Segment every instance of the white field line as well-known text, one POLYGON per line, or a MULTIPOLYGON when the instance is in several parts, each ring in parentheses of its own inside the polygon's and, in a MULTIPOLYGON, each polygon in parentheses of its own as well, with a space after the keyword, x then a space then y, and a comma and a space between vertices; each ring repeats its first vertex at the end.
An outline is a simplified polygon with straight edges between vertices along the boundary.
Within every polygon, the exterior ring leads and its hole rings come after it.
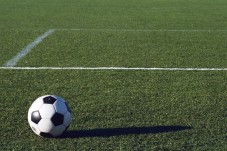
POLYGON ((191 29, 192 30, 188 29, 189 30, 185 29, 180 30, 174 29, 168 29, 170 30, 166 29, 95 29, 89 28, 91 29, 87 28, 79 28, 71 29, 63 28, 61 29, 56 29, 54 30, 63 31, 99 31, 116 32, 227 32, 227 30, 214 30, 210 29, 212 30, 199 29, 195 30, 191 29))
POLYGON ((137 70, 150 71, 154 70, 165 71, 227 71, 227 68, 138 68, 120 67, 0 67, 0 69, 13 70, 132 70, 136 71, 137 70))
MULTIPOLYGON (((108 28, 104 29, 92 28, 57 28, 52 30, 65 31, 101 31, 124 32, 227 32, 227 29, 112 29, 108 28)), ((31 29, 25 28, 18 29, 4 28, 0 28, 0 30, 22 30, 20 31, 27 30, 38 31, 43 30, 41 27, 40 29, 34 28, 29 28, 31 29)))
POLYGON ((29 44, 25 47, 15 56, 11 59, 6 62, 3 66, 8 67, 12 67, 16 65, 18 61, 22 59, 24 57, 37 45, 43 41, 46 37, 50 35, 56 30, 53 29, 51 29, 49 30, 40 36, 31 43, 29 44))

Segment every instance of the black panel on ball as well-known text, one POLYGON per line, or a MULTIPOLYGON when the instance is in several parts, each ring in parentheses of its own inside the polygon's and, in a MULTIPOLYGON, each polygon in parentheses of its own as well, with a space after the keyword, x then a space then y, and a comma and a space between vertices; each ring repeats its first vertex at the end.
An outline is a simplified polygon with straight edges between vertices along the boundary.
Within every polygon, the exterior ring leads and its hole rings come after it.
POLYGON ((41 117, 39 111, 33 111, 31 115, 31 121, 37 124, 38 124, 41 119, 41 117))
POLYGON ((54 104, 54 103, 56 100, 57 99, 51 96, 46 96, 48 97, 43 98, 43 102, 47 104, 54 104))
POLYGON ((52 123, 56 126, 63 124, 64 120, 64 116, 63 115, 59 113, 55 113, 51 119, 52 123))
POLYGON ((41 131, 40 136, 49 138, 54 137, 49 133, 42 132, 41 131))

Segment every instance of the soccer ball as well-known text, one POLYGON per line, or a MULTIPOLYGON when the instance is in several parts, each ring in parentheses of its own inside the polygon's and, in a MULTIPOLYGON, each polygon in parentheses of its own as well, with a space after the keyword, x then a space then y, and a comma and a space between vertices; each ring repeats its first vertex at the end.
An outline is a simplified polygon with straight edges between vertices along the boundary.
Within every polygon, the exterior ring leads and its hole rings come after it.
POLYGON ((35 100, 29 109, 28 114, 28 122, 31 128, 34 132, 36 134, 43 137, 57 137, 61 135, 69 126, 72 120, 72 116, 71 111, 67 104, 63 99, 58 96, 52 95, 46 95, 40 97, 35 100))

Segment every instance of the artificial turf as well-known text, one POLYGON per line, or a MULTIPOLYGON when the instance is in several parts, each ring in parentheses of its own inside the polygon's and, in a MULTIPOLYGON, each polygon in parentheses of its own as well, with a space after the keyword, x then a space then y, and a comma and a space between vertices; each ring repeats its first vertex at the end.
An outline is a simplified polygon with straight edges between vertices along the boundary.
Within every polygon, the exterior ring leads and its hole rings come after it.
MULTIPOLYGON (((20 70, 0 68, 0 150, 7 150, 227 150, 227 132, 226 128, 227 118, 227 71, 171 71, 111 70, 20 70), (34 100, 38 97, 47 94, 54 94, 63 97, 69 104, 72 110, 73 121, 67 132, 59 138, 43 138, 36 135, 31 130, 27 121, 27 111, 34 100)), ((6 0, 0 0, 0 62, 1 66, 38 37, 50 29, 55 29, 55 32, 46 38, 17 63, 16 67, 129 67, 150 68, 154 67, 179 68, 226 68, 227 62, 227 2, 223 0, 145 0, 141 1, 137 0, 88 0, 84 1, 72 0, 6 0)))

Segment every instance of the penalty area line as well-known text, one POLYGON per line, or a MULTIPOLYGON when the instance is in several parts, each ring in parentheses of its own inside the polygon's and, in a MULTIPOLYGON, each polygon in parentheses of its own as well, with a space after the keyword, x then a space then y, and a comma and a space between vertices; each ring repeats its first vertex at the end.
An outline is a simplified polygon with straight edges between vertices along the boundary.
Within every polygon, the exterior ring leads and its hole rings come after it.
POLYGON ((17 70, 137 70, 150 71, 154 70, 165 71, 227 71, 227 68, 137 68, 131 67, 133 68, 127 67, 0 67, 0 69, 17 70))
POLYGON ((43 34, 37 38, 32 42, 25 47, 16 55, 11 59, 6 62, 3 66, 8 67, 12 67, 16 65, 18 61, 19 61, 29 53, 34 47, 40 43, 47 37, 52 34, 55 30, 56 29, 51 29, 47 31, 43 34))

